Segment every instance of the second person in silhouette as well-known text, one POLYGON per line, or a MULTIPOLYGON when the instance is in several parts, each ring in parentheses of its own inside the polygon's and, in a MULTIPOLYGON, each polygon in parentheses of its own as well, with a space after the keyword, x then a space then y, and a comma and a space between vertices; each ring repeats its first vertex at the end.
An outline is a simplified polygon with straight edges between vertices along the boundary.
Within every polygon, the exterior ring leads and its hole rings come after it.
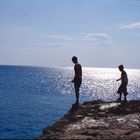
POLYGON ((127 89, 128 79, 127 74, 124 70, 124 66, 122 65, 118 66, 118 67, 121 72, 121 76, 118 80, 117 78, 117 81, 121 80, 121 84, 119 88, 118 89, 117 93, 119 94, 119 98, 116 100, 121 101, 122 94, 123 92, 124 97, 124 101, 127 101, 126 97, 128 94, 127 89))
POLYGON ((78 58, 75 56, 72 57, 72 62, 75 64, 74 69, 74 74, 75 72, 74 79, 73 78, 72 83, 74 83, 75 92, 76 96, 76 104, 79 104, 79 91, 82 81, 82 67, 78 62, 78 58))

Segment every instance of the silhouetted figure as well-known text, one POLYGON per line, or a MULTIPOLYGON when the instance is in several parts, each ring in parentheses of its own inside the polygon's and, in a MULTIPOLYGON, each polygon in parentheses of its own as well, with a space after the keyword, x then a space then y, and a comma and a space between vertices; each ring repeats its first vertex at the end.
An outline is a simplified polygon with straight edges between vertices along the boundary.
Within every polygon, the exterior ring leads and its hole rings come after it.
POLYGON ((75 92, 76 96, 76 104, 79 104, 79 91, 82 81, 82 67, 78 62, 78 58, 75 56, 72 57, 72 62, 75 64, 74 69, 75 75, 73 81, 72 79, 72 83, 74 83, 75 92))
POLYGON ((121 101, 122 94, 123 92, 124 97, 124 101, 127 101, 126 97, 128 94, 127 89, 128 79, 127 74, 124 70, 124 66, 122 65, 118 66, 118 67, 121 72, 121 78, 117 79, 117 81, 121 80, 121 84, 119 88, 118 89, 117 93, 119 94, 119 98, 116 100, 121 101))

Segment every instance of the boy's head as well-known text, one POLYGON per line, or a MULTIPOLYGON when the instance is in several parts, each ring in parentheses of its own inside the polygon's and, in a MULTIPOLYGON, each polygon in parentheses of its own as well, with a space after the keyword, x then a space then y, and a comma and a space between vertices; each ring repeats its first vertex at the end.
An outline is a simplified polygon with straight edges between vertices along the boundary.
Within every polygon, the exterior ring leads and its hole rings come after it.
POLYGON ((72 60, 74 64, 77 63, 78 63, 78 59, 75 55, 74 57, 73 55, 72 60))
POLYGON ((123 65, 119 65, 118 67, 120 71, 123 71, 124 67, 123 65))

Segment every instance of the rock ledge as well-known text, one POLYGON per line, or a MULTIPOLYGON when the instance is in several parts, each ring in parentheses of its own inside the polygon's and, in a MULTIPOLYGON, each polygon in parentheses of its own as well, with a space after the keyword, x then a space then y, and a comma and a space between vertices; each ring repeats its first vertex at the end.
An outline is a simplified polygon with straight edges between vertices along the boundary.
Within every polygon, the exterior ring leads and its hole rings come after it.
POLYGON ((57 122, 55 124, 44 129, 43 133, 44 134, 37 139, 43 140, 46 139, 76 139, 74 140, 80 139, 78 140, 95 139, 97 140, 102 139, 106 139, 113 140, 111 139, 121 140, 121 139, 125 140, 140 139, 140 101, 136 101, 132 100, 127 102, 106 102, 101 100, 98 100, 94 101, 85 102, 81 105, 77 106, 78 105, 73 105, 69 111, 65 114, 63 118, 62 118, 57 122))

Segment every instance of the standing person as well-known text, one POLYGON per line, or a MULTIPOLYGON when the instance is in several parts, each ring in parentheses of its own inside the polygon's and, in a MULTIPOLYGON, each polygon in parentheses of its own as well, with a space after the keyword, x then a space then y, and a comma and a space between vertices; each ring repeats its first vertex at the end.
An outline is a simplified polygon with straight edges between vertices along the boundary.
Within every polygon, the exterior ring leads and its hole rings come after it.
POLYGON ((119 66, 118 67, 121 72, 121 78, 117 79, 117 81, 121 80, 121 84, 119 88, 118 89, 117 93, 120 94, 119 98, 116 100, 121 101, 122 92, 124 96, 124 101, 127 101, 126 97, 128 94, 127 89, 128 79, 127 74, 124 70, 124 66, 122 65, 121 65, 119 66))
POLYGON ((82 67, 78 62, 78 58, 75 56, 72 57, 72 62, 75 64, 74 69, 75 75, 74 76, 74 80, 73 78, 72 83, 74 83, 75 92, 76 96, 76 104, 79 104, 79 91, 82 81, 82 67))

